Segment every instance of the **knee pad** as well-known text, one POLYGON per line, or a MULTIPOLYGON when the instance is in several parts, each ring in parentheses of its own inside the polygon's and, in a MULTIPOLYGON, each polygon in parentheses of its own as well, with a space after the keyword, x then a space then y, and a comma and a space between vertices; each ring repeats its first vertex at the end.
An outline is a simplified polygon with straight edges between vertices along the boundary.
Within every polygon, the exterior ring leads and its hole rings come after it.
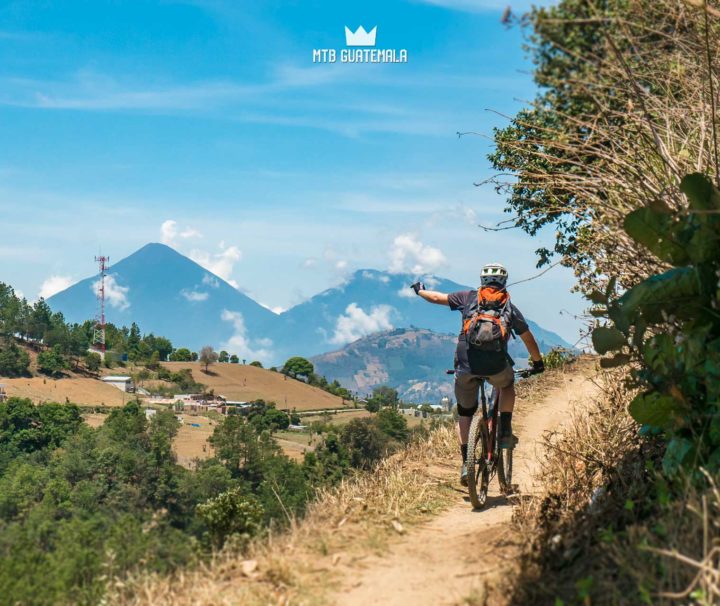
POLYGON ((470 408, 463 408, 458 404, 457 406, 458 416, 463 417, 472 417, 478 409, 478 404, 476 403, 474 407, 470 408))

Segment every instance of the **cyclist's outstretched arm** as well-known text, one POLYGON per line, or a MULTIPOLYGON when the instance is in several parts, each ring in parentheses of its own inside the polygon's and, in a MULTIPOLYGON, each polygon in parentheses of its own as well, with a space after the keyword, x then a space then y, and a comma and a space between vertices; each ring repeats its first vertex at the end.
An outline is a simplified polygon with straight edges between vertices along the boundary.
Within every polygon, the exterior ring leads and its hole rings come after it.
POLYGON ((530 356, 533 361, 538 361, 542 360, 542 356, 540 352, 538 344, 531 331, 527 329, 527 331, 519 335, 524 344, 525 345, 530 356))
POLYGON ((428 290, 419 290, 418 295, 427 301, 435 304, 444 305, 449 305, 448 294, 440 292, 428 290))

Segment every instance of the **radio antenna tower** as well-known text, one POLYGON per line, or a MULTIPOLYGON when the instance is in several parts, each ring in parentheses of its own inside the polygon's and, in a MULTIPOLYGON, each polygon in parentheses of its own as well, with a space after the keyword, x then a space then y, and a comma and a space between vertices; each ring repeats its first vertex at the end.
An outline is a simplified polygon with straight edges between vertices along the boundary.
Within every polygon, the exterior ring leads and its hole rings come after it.
POLYGON ((104 359, 106 351, 106 332, 105 303, 105 280, 109 266, 109 257, 101 256, 94 257, 99 266, 99 274, 100 278, 97 290, 97 297, 99 305, 99 316, 97 319, 93 335, 93 344, 97 346, 102 353, 104 359))

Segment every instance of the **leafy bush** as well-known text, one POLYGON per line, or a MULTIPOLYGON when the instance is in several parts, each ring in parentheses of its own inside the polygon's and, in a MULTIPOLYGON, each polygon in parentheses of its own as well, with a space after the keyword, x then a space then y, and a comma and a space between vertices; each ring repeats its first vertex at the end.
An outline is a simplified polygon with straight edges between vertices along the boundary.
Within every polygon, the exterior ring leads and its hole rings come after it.
POLYGON ((102 357, 98 354, 94 352, 88 352, 85 357, 85 364, 88 370, 92 372, 98 372, 100 368, 102 361, 102 357))
POLYGON ((0 348, 0 376, 13 377, 21 376, 27 373, 30 361, 28 354, 14 343, 11 341, 5 346, 0 348))
POLYGON ((561 347, 557 347, 542 355, 544 363, 546 369, 559 369, 563 368, 570 363, 576 360, 576 356, 573 352, 561 347))
POLYGON ((37 358, 38 369, 42 372, 51 376, 60 376, 63 370, 66 370, 69 366, 62 353, 60 345, 56 345, 51 349, 40 353, 37 358))
POLYGON ((400 442, 406 442, 410 435, 407 424, 406 418, 396 410, 388 408, 378 411, 376 418, 377 425, 380 430, 389 437, 400 442))
POLYGON ((644 246, 671 268, 641 282, 616 299, 613 294, 615 281, 610 282, 605 292, 596 291, 589 296, 598 307, 595 314, 609 317, 613 324, 595 328, 592 336, 595 349, 601 354, 616 352, 612 357, 601 360, 604 367, 618 366, 633 360, 641 364, 632 374, 644 391, 635 397, 630 406, 631 416, 644 426, 644 431, 662 432, 668 437, 663 469, 671 474, 683 467, 692 470, 702 465, 712 471, 720 471, 720 315, 718 311, 718 278, 720 272, 720 191, 702 174, 691 174, 682 180, 681 189, 688 198, 688 209, 674 212, 658 203, 633 211, 625 218, 624 227, 629 236, 644 246))
POLYGON ((370 469, 382 459, 388 452, 390 445, 389 437, 381 431, 373 419, 365 418, 353 420, 344 427, 341 434, 341 442, 348 449, 350 465, 359 469, 370 469))
POLYGON ((256 497, 251 494, 247 494, 243 488, 236 487, 213 498, 198 506, 197 511, 207 526, 214 546, 218 548, 222 547, 226 539, 231 535, 239 535, 243 538, 249 538, 255 535, 260 531, 264 513, 262 506, 256 497))

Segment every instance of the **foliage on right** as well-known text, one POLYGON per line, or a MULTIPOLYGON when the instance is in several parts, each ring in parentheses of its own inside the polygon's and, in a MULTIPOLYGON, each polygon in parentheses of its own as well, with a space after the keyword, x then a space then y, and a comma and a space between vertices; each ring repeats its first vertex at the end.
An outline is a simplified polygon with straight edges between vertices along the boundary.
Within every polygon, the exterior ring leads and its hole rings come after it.
POLYGON ((619 298, 613 298, 614 282, 604 292, 596 291, 590 294, 591 301, 599 305, 596 312, 612 319, 612 325, 596 327, 592 336, 595 349, 600 353, 617 352, 613 357, 602 360, 604 367, 616 366, 634 360, 641 362, 641 367, 632 372, 646 390, 636 396, 630 405, 630 414, 649 431, 663 431, 668 438, 664 461, 665 472, 672 473, 681 467, 692 469, 702 466, 713 472, 720 470, 720 312, 718 306, 720 267, 720 192, 703 174, 693 173, 682 180, 681 189, 689 201, 686 209, 674 212, 657 202, 626 215, 624 226, 626 233, 671 268, 648 278, 628 290, 619 298))

